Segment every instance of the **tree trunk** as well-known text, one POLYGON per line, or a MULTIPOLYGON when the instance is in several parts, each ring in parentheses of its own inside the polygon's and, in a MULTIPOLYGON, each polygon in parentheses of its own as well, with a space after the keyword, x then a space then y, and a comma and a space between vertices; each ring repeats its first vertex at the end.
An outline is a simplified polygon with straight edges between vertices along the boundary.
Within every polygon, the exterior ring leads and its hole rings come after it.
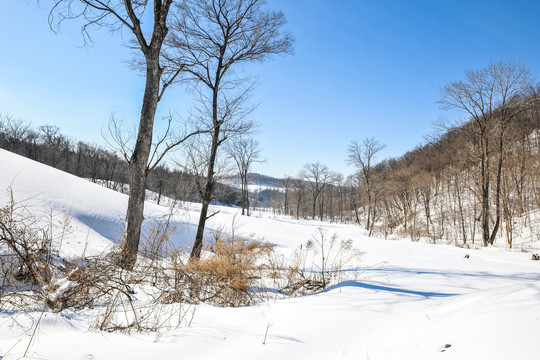
POLYGON ((486 246, 489 244, 490 235, 489 224, 489 172, 488 158, 489 154, 487 140, 483 140, 481 144, 482 148, 481 161, 481 170, 482 192, 482 208, 481 212, 482 226, 482 231, 483 245, 486 246))
POLYGON ((296 212, 296 218, 298 221, 299 217, 301 202, 301 196, 299 196, 297 201, 296 212))
POLYGON ((351 197, 353 197, 352 202, 353 200, 353 206, 355 214, 355 217, 358 224, 359 225, 361 224, 359 216, 358 209, 354 195, 351 197))
POLYGON ((315 194, 313 197, 312 212, 312 219, 315 220, 316 216, 316 202, 317 198, 315 194))
POLYGON ((246 185, 245 198, 246 208, 246 212, 247 216, 250 216, 250 212, 249 208, 250 208, 249 196, 249 192, 247 187, 246 185))
POLYGON ((120 262, 121 267, 128 270, 132 270, 136 262, 142 223, 144 219, 144 210, 145 192, 148 162, 152 141, 154 120, 157 108, 161 71, 159 67, 159 57, 157 52, 153 57, 149 56, 146 58, 147 64, 146 82, 138 134, 135 147, 129 163, 129 177, 130 191, 126 216, 126 221, 125 230, 121 245, 120 262))
POLYGON ((208 209, 210 204, 210 200, 203 199, 199 222, 195 239, 194 245, 192 251, 190 255, 190 259, 199 259, 202 251, 203 239, 205 225, 207 218, 208 209))
POLYGON ((245 215, 246 201, 245 193, 246 191, 246 185, 245 178, 243 173, 241 173, 241 199, 242 215, 245 215))
POLYGON ((499 154, 497 174, 496 183, 496 192, 495 196, 496 206, 496 219, 492 234, 491 235, 489 241, 492 246, 496 236, 500 225, 501 213, 500 197, 501 189, 501 183, 503 160, 504 156, 503 152, 504 140, 504 129, 503 129, 500 136, 499 143, 499 154))
MULTIPOLYGON (((463 240, 462 238, 462 243, 466 245, 467 239, 465 224, 465 217, 463 209, 462 198, 462 188, 459 187, 458 182, 457 176, 455 182, 456 180, 455 192, 457 197, 458 203, 459 216, 462 234, 463 240)), ((474 227, 474 222, 473 225, 474 227)))
POLYGON ((371 227, 371 222, 372 206, 371 189, 369 185, 369 181, 367 179, 366 181, 367 185, 368 201, 368 212, 366 226, 366 230, 369 230, 371 227))
POLYGON ((203 242, 203 238, 206 220, 209 206, 212 199, 214 188, 214 171, 218 148, 220 144, 219 140, 220 134, 220 129, 221 125, 218 121, 217 114, 217 85, 213 92, 213 122, 215 126, 212 135, 212 143, 209 156, 207 177, 205 189, 203 195, 201 213, 192 251, 190 255, 190 259, 199 259, 201 254, 203 242))

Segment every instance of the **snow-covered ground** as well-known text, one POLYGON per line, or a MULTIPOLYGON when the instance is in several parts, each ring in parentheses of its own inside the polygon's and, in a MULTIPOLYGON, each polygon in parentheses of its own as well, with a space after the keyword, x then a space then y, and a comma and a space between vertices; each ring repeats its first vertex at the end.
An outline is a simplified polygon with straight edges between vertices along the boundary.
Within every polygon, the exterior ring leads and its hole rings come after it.
MULTIPOLYGON (((346 281, 320 294, 266 302, 251 307, 225 308, 208 305, 198 306, 190 326, 155 334, 125 334, 88 331, 96 310, 44 314, 27 354, 28 359, 349 359, 540 359, 538 336, 540 332, 540 261, 531 261, 531 254, 494 248, 480 249, 464 249, 451 246, 412 243, 408 240, 385 240, 370 238, 358 226, 298 220, 261 214, 245 218, 238 214, 238 209, 216 206, 211 210, 220 212, 211 218, 206 236, 211 239, 213 231, 223 227, 229 233, 234 226, 236 233, 255 236, 275 245, 279 251, 286 253, 305 243, 321 227, 343 239, 352 239, 355 247, 365 252, 358 265, 362 271, 357 281, 346 281)), ((123 230, 122 222, 127 203, 125 195, 10 153, 0 150, 0 207, 9 199, 7 190, 11 186, 15 200, 44 215, 52 214, 57 221, 69 214, 73 231, 62 241, 61 255, 73 257, 96 254, 118 242, 123 230)), ((27 346, 39 314, 0 313, 0 359, 20 359, 27 346)), ((190 245, 198 218, 198 204, 180 204, 172 217, 178 232, 170 239, 177 244, 190 245)), ((152 217, 164 217, 170 209, 147 202, 146 206, 147 228, 152 226, 152 217)))
MULTIPOLYGON (((284 191, 283 187, 274 185, 258 184, 251 183, 247 185, 247 188, 250 193, 256 193, 261 192, 265 190, 272 190, 281 192, 285 192, 284 191)), ((227 178, 220 181, 224 184, 232 187, 239 190, 241 189, 241 183, 239 178, 227 178)))

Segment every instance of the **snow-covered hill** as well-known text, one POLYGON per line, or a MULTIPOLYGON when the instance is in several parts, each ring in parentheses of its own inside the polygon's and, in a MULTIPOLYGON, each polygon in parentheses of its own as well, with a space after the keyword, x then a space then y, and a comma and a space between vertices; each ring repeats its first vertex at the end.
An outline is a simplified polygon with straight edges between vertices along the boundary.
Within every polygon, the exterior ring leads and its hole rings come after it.
MULTIPOLYGON (((273 190, 282 192, 283 188, 280 179, 260 174, 255 173, 249 174, 248 183, 248 191, 255 193, 260 192, 264 190, 273 190)), ((222 180, 223 183, 237 189, 241 189, 241 178, 237 175, 227 177, 222 180)))
MULTIPOLYGON (((343 239, 352 239, 355 247, 365 252, 357 265, 362 273, 356 281, 347 281, 316 295, 274 301, 243 308, 225 308, 207 305, 199 305, 190 326, 155 334, 128 335, 87 331, 97 309, 44 314, 27 355, 28 359, 202 359, 461 359, 539 359, 538 338, 540 331, 540 261, 531 261, 531 254, 493 248, 470 250, 450 246, 413 243, 405 239, 388 241, 370 238, 358 226, 297 220, 260 214, 243 218, 235 208, 216 206, 211 210, 218 213, 209 220, 208 240, 217 229, 259 237, 275 245, 278 251, 286 253, 306 242, 321 227, 343 239)), ((12 189, 16 201, 27 206, 32 212, 62 220, 69 215, 73 230, 63 243, 61 254, 72 257, 99 253, 118 242, 121 236, 127 196, 0 149, 0 207, 9 199, 8 187, 12 189)), ((0 313, 0 356, 4 360, 21 358, 28 344, 39 314, 0 313)), ((190 247, 198 217, 198 204, 181 204, 173 210, 172 222, 178 227, 172 242, 190 247)), ((153 219, 168 215, 170 208, 146 203, 147 229, 151 227, 153 219)))

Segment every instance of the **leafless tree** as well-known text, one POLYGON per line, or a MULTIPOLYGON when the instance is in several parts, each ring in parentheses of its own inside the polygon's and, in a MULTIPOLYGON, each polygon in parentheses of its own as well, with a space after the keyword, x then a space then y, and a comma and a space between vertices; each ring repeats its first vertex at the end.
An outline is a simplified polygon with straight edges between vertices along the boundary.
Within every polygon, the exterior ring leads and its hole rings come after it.
POLYGON ((31 131, 30 123, 22 119, 18 119, 8 114, 0 114, 0 129, 2 132, 2 142, 5 142, 5 148, 13 152, 18 152, 21 150, 19 148, 24 146, 24 143, 29 135, 31 131))
POLYGON ((49 22, 53 27, 68 19, 83 19, 82 32, 85 42, 92 42, 88 28, 107 28, 114 32, 125 28, 132 35, 134 45, 142 54, 141 58, 144 64, 145 82, 145 87, 138 130, 133 151, 128 161, 130 174, 129 178, 130 192, 126 217, 126 226, 121 245, 121 253, 120 264, 127 269, 132 269, 136 260, 143 219, 146 179, 150 169, 148 163, 150 156, 153 134, 154 119, 159 102, 165 90, 177 77, 183 66, 175 67, 172 72, 167 69, 160 63, 164 42, 168 32, 168 19, 173 0, 136 1, 132 0, 55 0, 49 16, 49 22), (147 8, 152 8, 152 16, 145 15, 147 8))
MULTIPOLYGON (((316 215, 316 210, 318 202, 323 191, 326 186, 331 182, 333 178, 333 174, 328 167, 318 162, 313 163, 306 163, 300 173, 300 178, 304 180, 307 184, 307 190, 311 193, 312 197, 312 218, 315 219, 316 215)), ((324 213, 320 212, 320 219, 323 220, 323 214, 324 213)))
POLYGON ((371 229, 371 222, 374 221, 374 190, 372 178, 372 168, 377 154, 386 147, 386 146, 373 138, 365 138, 360 145, 357 141, 352 141, 348 148, 348 163, 355 166, 359 172, 361 180, 361 184, 365 186, 368 202, 368 209, 367 214, 366 229, 371 229))
POLYGON ((295 179, 290 176, 286 175, 282 180, 281 178, 281 185, 283 189, 284 193, 283 201, 283 213, 286 215, 290 215, 291 212, 290 207, 290 194, 292 189, 294 185, 295 179))
POLYGON ((249 216, 249 192, 248 190, 249 172, 253 164, 264 160, 261 157, 261 150, 257 141, 251 137, 240 137, 232 140, 231 142, 227 143, 226 150, 228 155, 234 160, 241 180, 242 216, 247 210, 247 216, 249 216))
POLYGON ((519 114, 530 107, 531 98, 529 93, 532 87, 533 78, 528 70, 522 64, 515 62, 499 62, 490 64, 485 68, 466 72, 464 80, 453 82, 442 89, 440 103, 445 110, 456 109, 465 112, 470 118, 470 124, 467 128, 473 135, 480 165, 480 193, 482 205, 481 217, 483 241, 484 245, 493 244, 500 225, 501 215, 501 207, 500 202, 502 171, 505 149, 506 131, 510 122, 519 114), (495 223, 492 231, 490 231, 490 200, 492 171, 496 171, 496 181, 494 198, 495 204, 495 223))
MULTIPOLYGON (((179 156, 176 156, 175 163, 182 171, 190 176, 192 182, 191 186, 198 195, 197 200, 202 200, 204 196, 207 181, 206 176, 208 174, 209 158, 211 147, 211 139, 207 136, 200 136, 202 137, 192 138, 187 142, 179 156)), ((214 163, 214 170, 213 174, 216 185, 213 192, 211 200, 227 194, 220 192, 223 188, 220 189, 219 183, 223 182, 225 178, 229 176, 233 173, 234 169, 233 165, 228 157, 222 150, 216 156, 214 163)), ((208 218, 213 216, 217 213, 211 213, 208 218)))
POLYGON ((170 50, 165 57, 172 67, 184 67, 188 75, 186 80, 193 80, 200 99, 198 113, 212 124, 211 141, 204 187, 201 212, 191 258, 200 258, 203 236, 209 206, 216 182, 214 178, 215 166, 219 147, 233 135, 246 132, 250 129, 251 123, 247 118, 253 108, 247 106, 248 95, 252 87, 247 79, 234 75, 234 70, 249 62, 261 62, 273 55, 290 52, 293 43, 290 35, 282 30, 285 23, 285 18, 282 12, 268 10, 263 7, 263 0, 182 0, 177 3, 178 10, 171 25, 170 50))
POLYGON ((292 185, 292 194, 295 202, 295 206, 296 210, 295 211, 296 219, 300 219, 300 214, 302 211, 302 217, 305 217, 306 210, 303 207, 303 203, 305 198, 306 188, 306 184, 303 179, 297 178, 293 178, 292 185))

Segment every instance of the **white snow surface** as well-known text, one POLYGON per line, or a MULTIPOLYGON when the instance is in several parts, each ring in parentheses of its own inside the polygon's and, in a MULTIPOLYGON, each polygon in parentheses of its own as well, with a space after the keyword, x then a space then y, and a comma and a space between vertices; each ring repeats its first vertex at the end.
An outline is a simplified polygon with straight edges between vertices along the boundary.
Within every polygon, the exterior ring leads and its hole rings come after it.
MULTIPOLYGON (((281 192, 285 192, 283 188, 279 186, 268 185, 256 184, 249 184, 248 183, 247 188, 250 193, 256 193, 261 192, 265 190, 273 190, 281 192)), ((231 179, 226 179, 222 180, 222 183, 226 185, 230 186, 239 190, 242 188, 241 183, 239 179, 233 179, 235 178, 231 179)))
MULTIPOLYGON (((358 226, 299 220, 262 214, 246 217, 238 215, 238 209, 216 206, 211 210, 220 212, 209 220, 208 238, 215 229, 222 227, 229 232, 235 218, 237 233, 256 236, 276 245, 280 251, 288 252, 307 241, 321 227, 343 239, 352 239, 355 247, 365 252, 358 264, 363 272, 357 281, 347 281, 320 294, 268 302, 234 309, 200 304, 190 326, 157 334, 125 334, 88 331, 95 310, 55 313, 45 312, 27 354, 27 359, 132 359, 393 359, 532 359, 540 359, 538 336, 540 332, 540 262, 530 260, 531 253, 511 252, 496 248, 464 249, 451 246, 412 243, 408 240, 384 240, 368 237, 358 226)), ((121 238, 127 196, 0 149, 0 207, 8 200, 10 186, 17 202, 23 203, 33 211, 61 219, 69 214, 74 231, 63 240, 61 254, 74 257, 101 253, 121 238)), ((22 359, 39 314, 15 313, 0 313, 0 359, 22 359)), ((198 217, 198 204, 183 204, 173 217, 178 230, 172 241, 190 247, 198 217)), ((147 228, 151 226, 152 218, 166 215, 170 209, 146 202, 147 228)))

